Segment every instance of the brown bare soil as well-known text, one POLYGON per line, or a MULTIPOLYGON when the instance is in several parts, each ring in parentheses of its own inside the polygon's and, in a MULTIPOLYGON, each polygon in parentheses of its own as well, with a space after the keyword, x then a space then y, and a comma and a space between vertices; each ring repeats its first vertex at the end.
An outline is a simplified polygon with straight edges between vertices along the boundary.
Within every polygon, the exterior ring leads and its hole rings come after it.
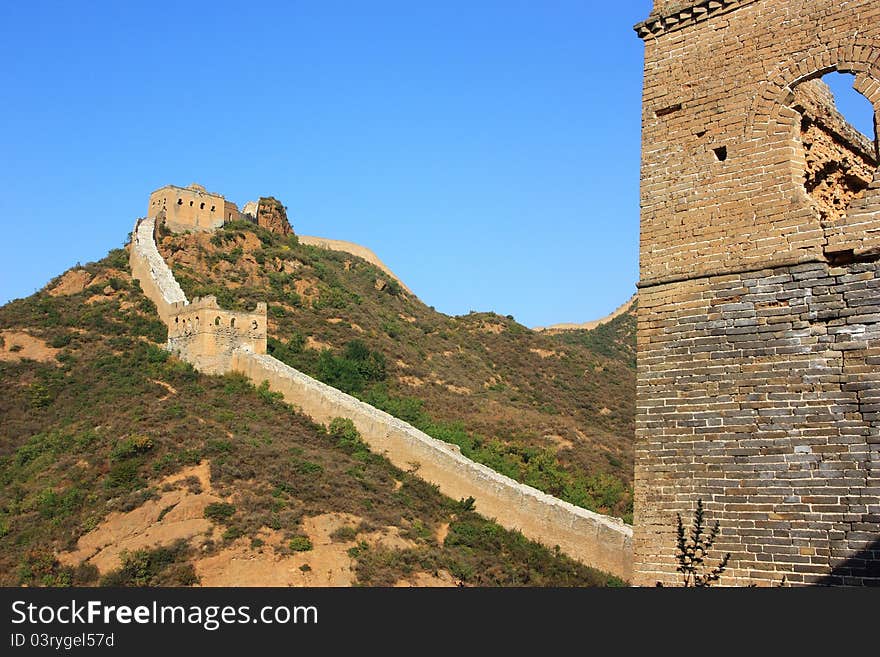
POLYGON ((51 347, 43 340, 24 331, 6 330, 0 332, 0 360, 11 361, 19 361, 23 359, 28 359, 40 362, 56 362, 56 356, 60 350, 51 347))
POLYGON ((97 567, 99 572, 103 574, 120 567, 122 553, 170 545, 179 539, 191 542, 199 536, 210 537, 213 532, 213 524, 203 516, 207 504, 224 501, 213 492, 210 483, 210 464, 206 461, 159 481, 156 487, 162 490, 170 488, 157 499, 147 501, 141 506, 127 513, 112 512, 94 529, 81 537, 77 542, 75 550, 58 554, 58 560, 65 565, 75 566, 85 561, 97 567), (185 484, 188 477, 196 477, 200 483, 203 492, 196 494, 189 492, 185 484))
POLYGON ((53 296, 71 295, 80 293, 88 287, 91 281, 92 277, 87 271, 79 269, 72 269, 61 276, 59 281, 48 290, 48 293, 53 296))

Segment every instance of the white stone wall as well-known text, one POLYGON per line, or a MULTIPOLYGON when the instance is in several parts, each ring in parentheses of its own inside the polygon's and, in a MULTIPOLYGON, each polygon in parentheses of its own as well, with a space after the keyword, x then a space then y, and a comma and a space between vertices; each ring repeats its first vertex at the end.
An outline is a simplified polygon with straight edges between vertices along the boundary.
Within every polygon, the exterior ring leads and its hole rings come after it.
POLYGON ((186 296, 159 252, 154 239, 155 221, 153 216, 137 220, 131 243, 130 262, 133 277, 139 281, 145 293, 156 305, 163 320, 167 322, 170 314, 176 310, 175 306, 188 304, 186 296))

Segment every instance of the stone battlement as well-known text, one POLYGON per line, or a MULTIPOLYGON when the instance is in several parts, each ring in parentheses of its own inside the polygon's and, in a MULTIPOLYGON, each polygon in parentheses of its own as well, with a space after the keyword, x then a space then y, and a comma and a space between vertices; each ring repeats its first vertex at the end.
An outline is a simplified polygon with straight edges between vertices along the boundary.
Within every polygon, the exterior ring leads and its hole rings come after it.
POLYGON ((635 31, 643 39, 680 29, 751 3, 758 0, 655 0, 654 9, 648 18, 634 26, 635 31))

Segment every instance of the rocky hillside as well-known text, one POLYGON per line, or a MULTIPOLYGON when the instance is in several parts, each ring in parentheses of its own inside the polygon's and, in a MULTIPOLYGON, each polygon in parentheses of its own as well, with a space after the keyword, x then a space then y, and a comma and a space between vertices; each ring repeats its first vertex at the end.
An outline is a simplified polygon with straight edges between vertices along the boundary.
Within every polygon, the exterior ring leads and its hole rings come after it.
MULTIPOLYGON (((0 307, 0 585, 350 585, 606 585, 620 582, 528 541, 473 513, 471 501, 445 499, 437 490, 368 451, 347 421, 316 427, 265 389, 255 388, 240 376, 205 377, 159 348, 167 336, 153 306, 129 275, 126 252, 116 249, 103 261, 67 272, 36 295, 0 307)), ((538 473, 584 463, 594 472, 615 471, 625 479, 630 457, 626 433, 633 415, 621 401, 632 379, 626 320, 602 336, 568 336, 555 342, 537 338, 509 319, 487 315, 447 318, 430 310, 356 259, 298 246, 294 237, 238 227, 213 236, 166 237, 162 247, 191 292, 213 292, 234 307, 269 298, 274 352, 338 384, 454 433, 458 420, 473 449, 519 467, 553 456, 538 473), (588 401, 574 384, 579 376, 590 383, 588 401), (515 339, 521 353, 507 345, 506 337, 515 339), (559 381, 549 393, 543 385, 559 381)))
POLYGON ((212 234, 160 235, 160 250, 189 298, 212 294, 228 309, 252 309, 259 300, 269 302, 269 350, 272 355, 309 374, 404 419, 433 436, 460 445, 464 454, 516 479, 584 507, 630 519, 633 453, 635 372, 635 306, 596 329, 549 334, 531 331, 510 317, 475 312, 454 318, 434 311, 380 269, 355 256, 299 243, 295 235, 280 235, 248 223, 238 223, 212 234))

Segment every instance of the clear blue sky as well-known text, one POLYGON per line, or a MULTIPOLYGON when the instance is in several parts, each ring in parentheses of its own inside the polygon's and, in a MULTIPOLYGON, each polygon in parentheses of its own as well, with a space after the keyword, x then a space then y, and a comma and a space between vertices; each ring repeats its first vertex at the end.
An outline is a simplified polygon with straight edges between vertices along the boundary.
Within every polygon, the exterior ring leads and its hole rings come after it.
POLYGON ((638 197, 642 44, 630 28, 649 13, 651 0, 619 2, 356 2, 348 1, 265 3, 7 2, 0 11, 0 146, 4 155, 0 164, 0 303, 31 293, 73 264, 96 259, 123 243, 136 217, 145 213, 148 192, 163 185, 198 182, 240 204, 261 195, 274 195, 286 204, 296 232, 358 242, 371 248, 427 303, 450 315, 485 309, 512 315, 529 326, 593 319, 610 311, 634 293, 638 260, 638 197))

